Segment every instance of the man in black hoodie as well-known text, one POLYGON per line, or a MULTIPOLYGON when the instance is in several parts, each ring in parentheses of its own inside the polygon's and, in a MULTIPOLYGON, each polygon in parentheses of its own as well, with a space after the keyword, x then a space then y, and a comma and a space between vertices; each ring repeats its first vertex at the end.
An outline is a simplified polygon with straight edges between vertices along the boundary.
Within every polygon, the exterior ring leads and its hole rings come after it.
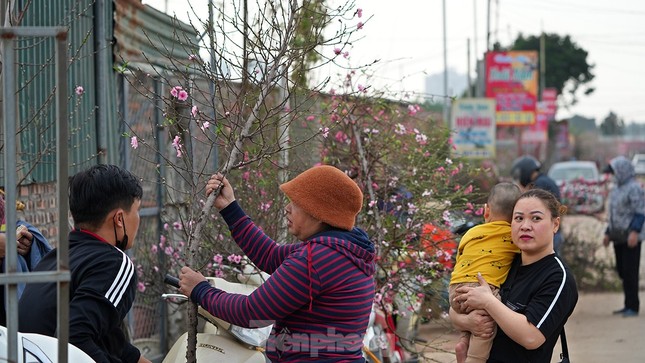
MULTIPOLYGON (((150 363, 127 339, 122 329, 123 320, 133 304, 137 283, 137 276, 132 262, 124 251, 133 246, 140 222, 139 211, 142 195, 142 188, 137 178, 128 171, 113 165, 96 165, 71 177, 69 184, 69 205, 75 228, 69 233, 69 260, 71 274, 69 312, 69 342, 82 350, 99 363, 125 362, 130 363, 150 363)), ((27 284, 19 303, 19 331, 56 336, 57 316, 57 289, 55 283, 27 284)), ((34 271, 56 271, 56 249, 45 255, 34 271)))

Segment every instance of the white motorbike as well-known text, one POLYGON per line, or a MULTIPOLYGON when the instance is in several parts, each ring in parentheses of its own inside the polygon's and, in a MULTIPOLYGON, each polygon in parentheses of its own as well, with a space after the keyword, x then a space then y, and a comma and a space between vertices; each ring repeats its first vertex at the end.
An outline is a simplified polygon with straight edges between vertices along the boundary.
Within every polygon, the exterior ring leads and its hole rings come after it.
MULTIPOLYGON (((263 363, 267 361, 264 352, 265 345, 273 326, 258 328, 244 328, 229 323, 212 315, 199 306, 198 315, 206 320, 203 330, 197 334, 196 362, 217 362, 224 361, 228 363, 263 363)), ((227 292, 248 295, 259 286, 261 280, 254 276, 245 278, 244 283, 233 283, 220 278, 207 277, 209 283, 214 286, 227 292)), ((164 359, 162 363, 182 363, 186 361, 187 341, 187 333, 184 333, 174 344, 164 359)), ((187 301, 188 297, 182 294, 163 294, 161 298, 187 301)), ((165 282, 176 287, 179 281, 176 277, 166 276, 165 282)))
MULTIPOLYGON (((54 363, 58 362, 58 342, 57 338, 31 333, 22 333, 18 332, 18 359, 17 363, 54 363)), ((93 363, 94 361, 90 356, 72 344, 68 344, 68 362, 81 363, 93 363)), ((8 340, 6 327, 0 325, 0 361, 8 362, 7 344, 8 340)))

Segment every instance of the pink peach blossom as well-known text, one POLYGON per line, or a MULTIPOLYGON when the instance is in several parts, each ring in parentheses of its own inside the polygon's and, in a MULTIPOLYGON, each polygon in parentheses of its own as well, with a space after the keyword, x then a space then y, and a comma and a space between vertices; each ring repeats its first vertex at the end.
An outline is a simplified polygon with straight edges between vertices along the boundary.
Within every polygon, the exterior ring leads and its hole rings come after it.
POLYGON ((184 88, 181 86, 176 86, 171 89, 170 93, 173 97, 177 97, 178 96, 178 92, 184 88))
POLYGON ((177 152, 177 157, 181 157, 182 155, 182 153, 181 148, 182 150, 181 140, 179 135, 176 135, 173 140, 172 145, 175 148, 177 152))

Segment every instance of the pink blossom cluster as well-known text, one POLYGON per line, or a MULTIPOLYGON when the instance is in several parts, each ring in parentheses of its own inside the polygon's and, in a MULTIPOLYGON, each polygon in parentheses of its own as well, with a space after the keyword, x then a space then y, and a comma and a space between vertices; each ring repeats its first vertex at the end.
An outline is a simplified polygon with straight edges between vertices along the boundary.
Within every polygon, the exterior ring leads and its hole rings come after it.
POLYGON ((171 96, 175 97, 176 98, 180 101, 186 101, 188 97, 188 93, 184 90, 182 86, 174 86, 171 90, 170 92, 171 96))
POLYGON ((181 139, 179 135, 176 135, 173 140, 172 143, 173 149, 174 147, 176 151, 176 155, 178 158, 182 157, 182 148, 181 139))

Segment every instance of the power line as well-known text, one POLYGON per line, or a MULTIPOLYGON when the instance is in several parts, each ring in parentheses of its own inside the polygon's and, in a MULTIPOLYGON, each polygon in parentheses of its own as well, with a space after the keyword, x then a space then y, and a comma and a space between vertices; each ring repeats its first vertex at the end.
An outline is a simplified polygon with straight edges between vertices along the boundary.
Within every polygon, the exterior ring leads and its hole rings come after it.
POLYGON ((505 1, 506 4, 512 6, 517 6, 521 9, 523 13, 530 13, 527 8, 533 8, 570 13, 575 11, 577 17, 581 13, 602 14, 613 13, 626 15, 639 16, 645 15, 645 10, 621 9, 614 7, 610 7, 594 6, 589 4, 589 1, 579 3, 571 1, 561 0, 556 1, 546 0, 533 0, 529 2, 523 0, 516 4, 512 1, 505 1))

